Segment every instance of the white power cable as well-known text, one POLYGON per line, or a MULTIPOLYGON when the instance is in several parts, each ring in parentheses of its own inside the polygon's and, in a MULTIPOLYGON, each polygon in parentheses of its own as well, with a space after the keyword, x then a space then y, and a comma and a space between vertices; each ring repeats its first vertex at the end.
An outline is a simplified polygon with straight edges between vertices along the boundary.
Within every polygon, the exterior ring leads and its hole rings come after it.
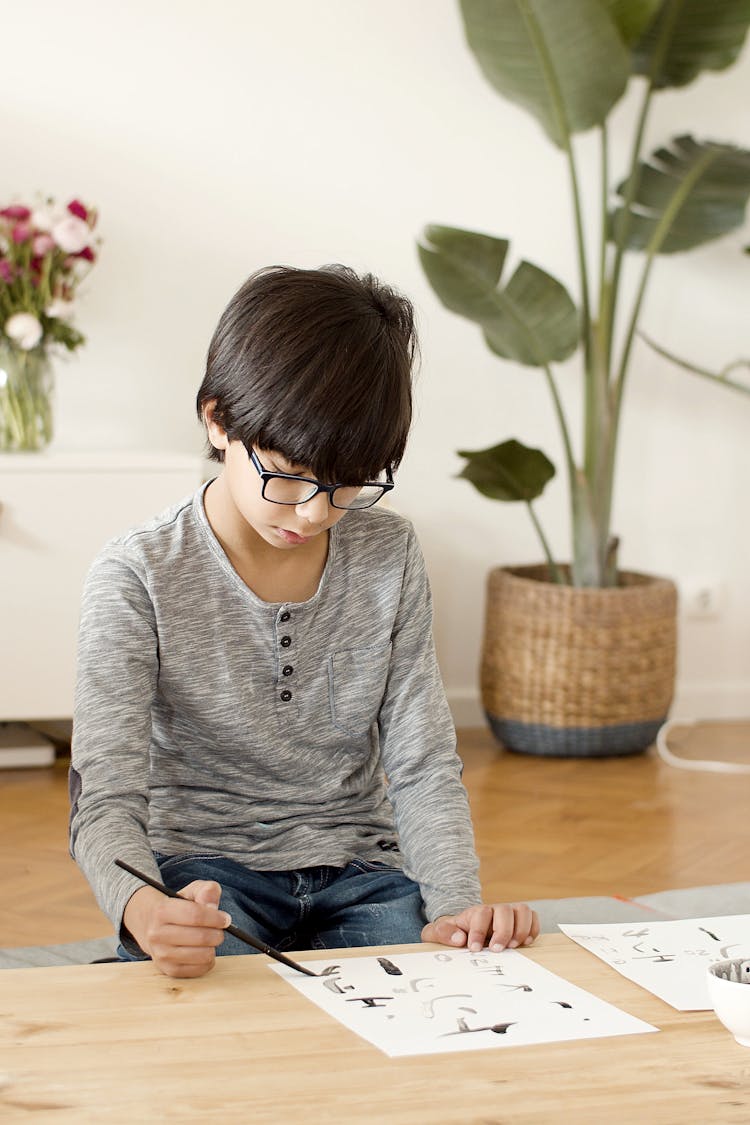
POLYGON ((670 751, 667 742, 670 730, 674 727, 696 726, 695 722, 689 722, 677 720, 668 720, 662 725, 657 733, 656 742, 657 753, 667 764, 678 768, 697 771, 737 774, 750 774, 750 764, 733 763, 724 761, 691 759, 680 758, 670 751))

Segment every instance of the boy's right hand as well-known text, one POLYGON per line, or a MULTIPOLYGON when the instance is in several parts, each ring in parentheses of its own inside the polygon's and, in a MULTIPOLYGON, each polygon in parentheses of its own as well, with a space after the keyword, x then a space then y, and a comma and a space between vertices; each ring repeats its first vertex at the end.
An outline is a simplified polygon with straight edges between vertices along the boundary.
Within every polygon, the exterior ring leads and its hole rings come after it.
POLYGON ((132 895, 125 908, 123 922, 128 931, 161 972, 170 977, 198 977, 208 972, 214 965, 216 948, 224 941, 224 928, 231 923, 231 916, 218 908, 221 892, 221 886, 215 881, 195 880, 179 891, 184 900, 168 897, 148 886, 141 887, 132 895))

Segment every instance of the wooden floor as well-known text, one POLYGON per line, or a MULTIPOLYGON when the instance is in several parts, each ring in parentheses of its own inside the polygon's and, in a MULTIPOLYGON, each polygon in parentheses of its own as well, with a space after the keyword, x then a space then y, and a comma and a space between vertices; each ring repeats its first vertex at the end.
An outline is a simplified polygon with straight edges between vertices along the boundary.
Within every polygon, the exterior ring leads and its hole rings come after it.
MULTIPOLYGON (((750 776, 685 771, 668 766, 652 751, 638 757, 592 761, 539 759, 501 752, 486 729, 460 731, 459 746, 465 765, 464 779, 470 796, 486 901, 619 894, 627 898, 664 889, 750 880, 750 776)), ((112 926, 97 908, 90 890, 67 853, 67 761, 60 758, 52 769, 0 771, 0 885, 4 894, 0 920, 0 946, 62 943, 110 934, 112 926)), ((674 729, 669 748, 685 757, 729 759, 750 764, 750 723, 709 724, 674 729)))

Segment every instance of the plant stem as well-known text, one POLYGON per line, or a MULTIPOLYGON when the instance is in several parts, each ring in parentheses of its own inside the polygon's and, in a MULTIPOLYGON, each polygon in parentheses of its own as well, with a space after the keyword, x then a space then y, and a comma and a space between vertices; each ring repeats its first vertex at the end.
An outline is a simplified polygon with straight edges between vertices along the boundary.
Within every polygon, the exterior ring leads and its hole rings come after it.
POLYGON ((561 571, 553 557, 547 540, 542 527, 537 517, 532 504, 530 501, 526 501, 529 514, 543 548, 549 568, 555 582, 563 585, 567 584, 561 571))
POLYGON ((639 286, 634 303, 618 372, 614 386, 616 419, 619 415, 630 354, 650 273, 654 260, 671 228, 676 217, 695 185, 718 156, 716 152, 709 150, 698 159, 691 170, 680 183, 669 203, 664 209, 646 249, 646 257, 639 286))
POLYGON ((578 179, 569 124, 565 112, 565 104, 560 92, 559 85, 546 40, 535 13, 528 1, 519 4, 519 10, 546 74, 553 109, 560 139, 560 143, 566 154, 570 176, 580 277, 584 335, 584 347, 587 359, 590 351, 591 339, 590 304, 588 274, 586 259, 584 229, 582 217, 578 179))
POLYGON ((662 213, 646 249, 646 256, 641 278, 634 303, 618 372, 612 387, 612 409, 613 413, 612 436, 606 474, 607 488, 611 513, 612 491, 621 408, 630 355, 653 262, 672 226, 677 214, 698 180, 717 157, 716 153, 710 151, 703 154, 679 186, 662 213))
POLYGON ((641 332, 639 334, 649 345, 652 349, 678 366, 687 371, 744 394, 750 395, 750 386, 729 378, 729 372, 737 368, 750 368, 750 360, 738 360, 729 364, 719 372, 713 372, 693 364, 674 355, 657 344, 645 334, 641 332))
POLYGON ((608 289, 608 301, 602 313, 606 342, 607 369, 610 369, 615 327, 615 311, 617 304, 623 256, 625 251, 632 207, 640 181, 640 155, 646 124, 657 77, 669 46, 683 0, 668 0, 669 8, 667 16, 664 20, 659 40, 651 58, 651 64, 635 134, 626 183, 626 192, 613 236, 616 249, 612 276, 608 289))
POLYGON ((51 388, 51 374, 46 356, 38 351, 29 352, 10 346, 0 348, 0 367, 3 371, 4 381, 0 387, 0 450, 39 450, 48 444, 52 437, 52 416, 50 400, 51 388))

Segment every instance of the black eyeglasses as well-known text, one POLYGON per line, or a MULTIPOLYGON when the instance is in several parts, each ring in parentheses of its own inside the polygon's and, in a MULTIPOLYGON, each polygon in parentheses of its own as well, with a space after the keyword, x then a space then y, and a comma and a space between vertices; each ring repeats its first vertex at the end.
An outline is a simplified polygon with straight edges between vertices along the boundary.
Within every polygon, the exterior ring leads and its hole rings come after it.
POLYGON ((285 505, 297 505, 305 503, 321 492, 326 492, 332 506, 339 509, 364 509, 372 506, 380 500, 384 494, 393 488, 394 484, 390 468, 386 470, 386 481, 366 482, 360 486, 330 485, 324 484, 314 479, 282 473, 266 471, 255 452, 252 448, 247 451, 251 461, 261 478, 262 484, 262 497, 273 503, 285 505))

